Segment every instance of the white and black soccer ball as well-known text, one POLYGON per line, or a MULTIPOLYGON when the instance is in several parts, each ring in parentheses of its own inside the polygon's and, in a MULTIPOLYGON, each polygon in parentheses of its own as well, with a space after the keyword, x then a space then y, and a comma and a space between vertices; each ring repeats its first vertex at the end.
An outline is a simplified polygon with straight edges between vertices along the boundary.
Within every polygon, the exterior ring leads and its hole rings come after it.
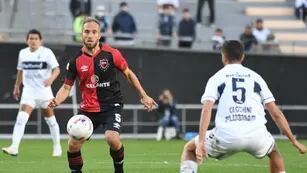
POLYGON ((92 135, 93 131, 93 126, 92 122, 87 116, 83 115, 74 115, 74 116, 70 118, 67 124, 67 131, 69 135, 70 136, 75 139, 78 140, 83 139, 81 138, 87 139, 92 135))

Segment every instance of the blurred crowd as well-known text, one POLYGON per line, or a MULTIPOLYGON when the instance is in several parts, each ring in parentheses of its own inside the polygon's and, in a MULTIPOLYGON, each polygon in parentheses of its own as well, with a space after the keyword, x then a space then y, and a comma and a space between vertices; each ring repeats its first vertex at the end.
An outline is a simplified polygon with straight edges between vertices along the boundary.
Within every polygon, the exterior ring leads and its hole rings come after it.
MULTIPOLYGON (((204 6, 208 3, 209 15, 207 25, 215 30, 210 40, 213 51, 219 51, 226 38, 222 28, 217 27, 215 23, 215 0, 198 0, 197 7, 195 12, 191 12, 189 8, 180 8, 183 10, 179 12, 179 0, 157 0, 157 13, 158 17, 156 35, 156 46, 169 47, 175 39, 179 48, 191 48, 197 39, 197 28, 203 26, 203 22, 202 15, 204 6), (176 17, 180 15, 180 19, 176 17)), ((137 25, 133 16, 129 10, 129 4, 123 0, 119 5, 119 10, 115 16, 112 19, 103 5, 96 6, 93 13, 96 19, 100 21, 102 36, 100 40, 102 42, 107 42, 109 38, 113 38, 117 45, 133 45, 138 32, 137 25)), ((276 44, 277 42, 272 31, 267 28, 265 28, 263 19, 259 18, 252 23, 246 26, 238 37, 245 46, 245 51, 250 51, 260 46, 265 47, 268 49, 276 44)), ((91 0, 71 0, 70 6, 70 10, 73 17, 73 28, 74 34, 73 39, 76 43, 81 41, 80 35, 83 21, 86 17, 91 15, 91 0)), ((307 12, 307 0, 296 0, 295 7, 295 15, 297 18, 305 21, 307 12)))
MULTIPOLYGON (((157 0, 157 10, 158 14, 157 29, 156 37, 158 46, 170 46, 173 38, 177 38, 179 47, 191 48, 196 36, 195 22, 188 8, 184 8, 182 11, 182 17, 177 25, 177 21, 176 16, 178 10, 179 4, 179 0, 157 0)), ((137 25, 133 16, 129 11, 129 6, 127 2, 124 1, 119 4, 119 10, 115 16, 114 16, 112 21, 105 8, 102 4, 94 8, 94 17, 100 21, 101 26, 101 30, 102 36, 100 40, 102 42, 107 42, 107 38, 113 37, 115 42, 120 45, 133 45, 135 39, 137 35, 137 25)), ((82 26, 84 19, 92 14, 91 9, 92 9, 91 0, 70 0, 70 9, 73 19, 73 33, 74 31, 73 40, 76 42, 81 42, 80 34, 82 30, 82 26)))

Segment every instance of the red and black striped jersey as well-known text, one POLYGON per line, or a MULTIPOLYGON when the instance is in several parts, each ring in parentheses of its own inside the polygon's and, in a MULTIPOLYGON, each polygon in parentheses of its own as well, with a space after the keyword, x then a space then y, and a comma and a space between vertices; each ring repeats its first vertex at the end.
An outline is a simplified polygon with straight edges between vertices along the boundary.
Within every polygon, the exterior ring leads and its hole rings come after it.
POLYGON ((80 105, 80 109, 87 112, 101 112, 107 110, 111 107, 116 103, 122 104, 122 95, 120 91, 120 84, 118 80, 117 75, 118 71, 124 71, 128 66, 128 65, 125 59, 117 49, 113 48, 106 44, 101 44, 98 52, 91 56, 84 52, 84 48, 82 48, 79 54, 75 57, 71 59, 67 65, 66 71, 65 84, 72 86, 77 76, 79 80, 79 87, 81 92, 82 102, 80 105))

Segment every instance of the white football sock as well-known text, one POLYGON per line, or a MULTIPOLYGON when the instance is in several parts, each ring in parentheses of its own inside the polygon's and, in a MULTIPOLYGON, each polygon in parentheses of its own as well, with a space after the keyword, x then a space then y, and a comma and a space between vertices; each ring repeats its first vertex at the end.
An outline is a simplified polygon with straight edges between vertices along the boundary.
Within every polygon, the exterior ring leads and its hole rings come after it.
POLYGON ((286 171, 281 171, 283 172, 278 172, 281 173, 286 173, 286 171))
POLYGON ((16 121, 14 126, 12 138, 12 144, 11 146, 17 149, 18 152, 19 145, 24 134, 26 124, 29 118, 29 114, 28 113, 23 111, 19 111, 17 115, 16 121))
POLYGON ((54 115, 50 117, 46 117, 44 118, 49 127, 50 132, 51 136, 54 146, 60 146, 60 133, 59 126, 54 115))
POLYGON ((161 140, 163 136, 163 132, 164 128, 161 126, 159 126, 157 132, 156 140, 159 141, 161 140))
POLYGON ((195 161, 189 160, 184 160, 186 161, 182 161, 180 168, 180 173, 197 173, 197 163, 195 161))

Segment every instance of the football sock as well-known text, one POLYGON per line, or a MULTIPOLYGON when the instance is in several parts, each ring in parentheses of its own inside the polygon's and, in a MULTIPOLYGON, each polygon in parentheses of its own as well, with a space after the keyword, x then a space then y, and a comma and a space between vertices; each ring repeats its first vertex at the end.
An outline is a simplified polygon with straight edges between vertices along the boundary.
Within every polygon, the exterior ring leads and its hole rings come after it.
POLYGON ((278 173, 287 173, 284 171, 280 172, 278 173))
POLYGON ((13 131, 12 140, 12 145, 10 145, 18 150, 20 142, 24 134, 26 124, 29 118, 29 114, 23 111, 19 111, 17 116, 13 131))
POLYGON ((71 152, 67 151, 67 155, 69 164, 69 168, 70 168, 72 173, 82 173, 81 168, 82 170, 83 165, 83 161, 82 156, 80 151, 73 153, 69 153, 71 152))
POLYGON ((124 149, 123 144, 122 146, 119 150, 115 151, 110 148, 110 154, 113 159, 114 169, 115 169, 115 173, 123 173, 124 156, 124 149))
POLYGON ((162 139, 163 135, 164 128, 161 126, 159 126, 157 132, 156 140, 159 141, 162 139))
POLYGON ((50 132, 54 146, 60 146, 60 133, 59 126, 54 115, 50 117, 46 117, 44 118, 49 127, 50 132))
POLYGON ((182 161, 180 168, 180 173, 197 173, 197 163, 195 161, 189 160, 184 160, 186 161, 182 161))

